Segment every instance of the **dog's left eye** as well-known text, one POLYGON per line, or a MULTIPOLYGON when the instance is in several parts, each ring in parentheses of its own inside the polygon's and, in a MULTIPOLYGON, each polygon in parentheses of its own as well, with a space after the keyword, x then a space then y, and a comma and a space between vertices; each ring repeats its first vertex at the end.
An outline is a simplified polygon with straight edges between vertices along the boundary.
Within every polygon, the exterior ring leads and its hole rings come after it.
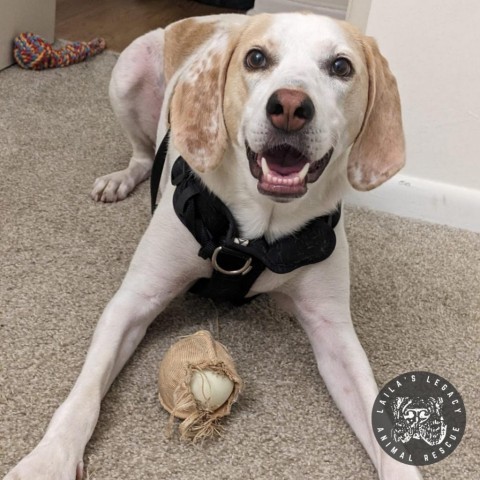
POLYGON ((353 68, 351 63, 348 59, 341 57, 334 59, 331 65, 331 73, 336 76, 345 78, 350 76, 353 72, 353 68))
POLYGON ((252 69, 264 69, 267 65, 267 59, 265 55, 261 50, 257 49, 251 49, 247 54, 245 58, 245 64, 247 68, 252 69))

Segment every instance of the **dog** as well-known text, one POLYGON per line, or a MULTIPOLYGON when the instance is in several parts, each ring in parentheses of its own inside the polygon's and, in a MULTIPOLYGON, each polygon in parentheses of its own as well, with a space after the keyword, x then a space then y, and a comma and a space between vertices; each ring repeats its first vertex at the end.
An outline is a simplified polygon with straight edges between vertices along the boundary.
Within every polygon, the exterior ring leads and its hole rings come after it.
POLYGON ((91 196, 99 202, 121 201, 141 182, 150 176, 156 149, 167 145, 154 215, 137 249, 123 283, 101 316, 83 367, 71 393, 55 413, 41 442, 6 476, 6 480, 35 479, 61 480, 83 477, 83 452, 97 422, 102 398, 144 336, 148 326, 173 299, 190 289, 200 279, 207 279, 219 270, 239 277, 251 268, 241 261, 239 270, 229 270, 216 259, 199 255, 199 242, 179 216, 173 201, 177 187, 171 181, 172 170, 180 159, 186 177, 211 194, 230 212, 238 229, 237 243, 244 245, 261 237, 267 246, 276 245, 284 238, 299 235, 315 219, 319 218, 335 242, 325 258, 276 274, 275 267, 261 269, 244 297, 269 292, 281 307, 295 315, 310 340, 320 373, 331 395, 371 459, 381 480, 421 480, 418 468, 400 463, 385 454, 375 440, 369 418, 378 388, 365 353, 355 333, 350 314, 348 247, 341 212, 332 225, 330 221, 348 188, 369 191, 386 181, 404 165, 405 149, 397 84, 375 41, 347 23, 308 13, 252 15, 229 14, 186 19, 149 33, 134 41, 120 56, 112 74, 110 89, 111 104, 134 149, 127 169, 96 179, 91 196))

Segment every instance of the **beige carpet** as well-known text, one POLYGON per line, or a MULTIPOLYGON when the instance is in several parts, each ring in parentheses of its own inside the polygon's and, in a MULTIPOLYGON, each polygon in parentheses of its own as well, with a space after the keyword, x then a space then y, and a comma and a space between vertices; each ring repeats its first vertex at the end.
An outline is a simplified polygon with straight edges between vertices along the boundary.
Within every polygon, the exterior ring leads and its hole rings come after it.
MULTIPOLYGON (((0 73, 0 226, 1 230, 0 323, 0 477, 37 443, 57 405, 64 399, 78 374, 97 319, 121 281, 133 251, 149 219, 149 189, 145 183, 126 201, 113 205, 96 204, 87 196, 95 177, 126 166, 130 149, 113 117, 107 97, 107 83, 117 56, 108 52, 82 65, 39 73, 12 68, 0 73)), ((287 479, 364 480, 376 478, 371 463, 332 402, 318 374, 310 346, 295 320, 281 313, 264 297, 240 309, 215 308, 207 301, 190 296, 176 301, 149 330, 146 338, 105 399, 98 427, 86 451, 89 479, 287 479), (246 382, 246 391, 227 422, 224 438, 193 446, 163 437, 168 416, 156 399, 157 366, 165 351, 179 336, 214 326, 217 317, 220 325, 220 339, 229 347, 246 382)), ((480 310, 480 235, 349 208, 346 214, 351 243, 352 309, 357 330, 381 385, 404 371, 425 369, 438 373, 454 384, 463 396, 467 410, 467 429, 461 446, 444 461, 423 469, 426 480, 479 479, 480 466, 479 376, 480 310)))

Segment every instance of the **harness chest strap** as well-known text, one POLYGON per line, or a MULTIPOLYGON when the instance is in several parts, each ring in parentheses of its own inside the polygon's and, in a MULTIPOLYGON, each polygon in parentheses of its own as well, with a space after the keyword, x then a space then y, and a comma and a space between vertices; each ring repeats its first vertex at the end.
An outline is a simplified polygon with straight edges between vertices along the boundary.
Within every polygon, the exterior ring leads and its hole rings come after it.
MULTIPOLYGON (((173 199, 174 210, 181 221, 192 234, 201 246, 198 253, 202 258, 211 259, 213 268, 212 277, 199 279, 190 290, 194 293, 214 299, 228 300, 233 303, 240 304, 246 301, 245 297, 255 281, 265 268, 280 274, 290 272, 302 266, 320 262, 329 257, 334 250, 336 243, 334 228, 340 219, 341 211, 340 206, 332 214, 315 218, 299 231, 294 234, 283 237, 272 243, 268 243, 264 237, 251 240, 241 238, 237 224, 233 216, 224 203, 204 186, 182 157, 178 157, 173 166, 171 176, 172 184, 176 187, 173 199)), ((152 213, 155 209, 158 190, 168 148, 168 132, 157 153, 152 171, 151 186, 152 213)))

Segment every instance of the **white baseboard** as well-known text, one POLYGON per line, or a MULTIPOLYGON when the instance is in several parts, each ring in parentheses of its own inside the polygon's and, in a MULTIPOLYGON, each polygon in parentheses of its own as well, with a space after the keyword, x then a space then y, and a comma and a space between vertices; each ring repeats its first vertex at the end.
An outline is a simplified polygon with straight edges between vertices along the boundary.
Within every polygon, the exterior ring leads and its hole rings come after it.
POLYGON ((480 233, 480 190, 471 189, 399 174, 381 186, 369 192, 359 192, 355 191, 348 195, 345 200, 348 204, 364 207, 397 215, 455 227, 480 233))

